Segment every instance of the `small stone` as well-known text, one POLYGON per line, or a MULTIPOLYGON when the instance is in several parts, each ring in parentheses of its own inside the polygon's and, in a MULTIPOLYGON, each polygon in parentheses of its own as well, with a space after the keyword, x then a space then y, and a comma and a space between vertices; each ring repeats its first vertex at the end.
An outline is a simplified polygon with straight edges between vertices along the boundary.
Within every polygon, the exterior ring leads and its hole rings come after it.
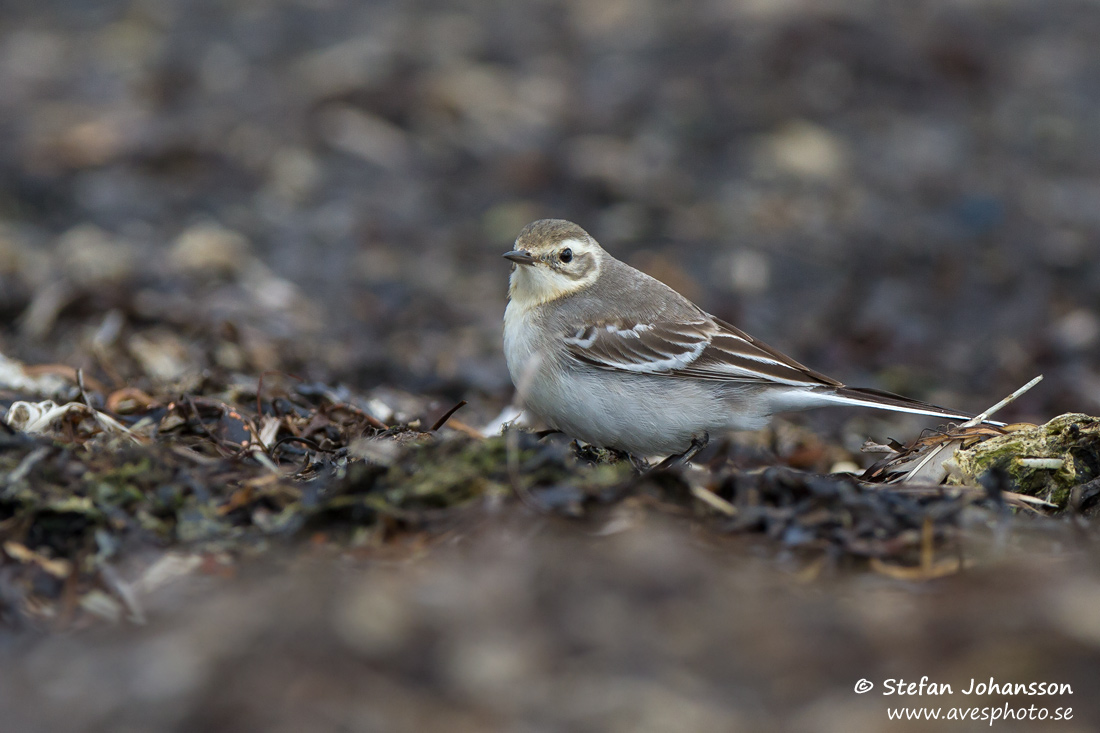
POLYGON ((808 122, 799 120, 788 123, 775 132, 763 138, 758 146, 757 157, 759 166, 766 170, 773 170, 804 179, 831 180, 839 177, 847 169, 847 152, 841 140, 825 128, 808 122))
POLYGON ((127 278, 135 269, 137 256, 133 247, 128 243, 120 241, 96 225, 84 224, 69 230, 60 237, 57 247, 64 271, 74 282, 90 287, 117 283, 127 278))
POLYGON ((336 633, 347 645, 359 653, 369 657, 382 656, 399 652, 413 631, 413 619, 409 617, 407 605, 397 594, 397 588, 383 587, 389 583, 376 581, 371 583, 358 583, 336 607, 333 620, 336 633))
POLYGON ((757 295, 767 291, 770 281, 770 265, 767 257, 763 254, 754 250, 744 249, 735 253, 732 258, 730 273, 733 289, 738 293, 746 295, 757 295))
POLYGON ((183 378, 193 367, 194 361, 189 355, 186 345, 174 335, 163 331, 154 331, 135 335, 128 341, 128 348, 131 354, 141 365, 146 374, 159 382, 173 383, 183 378))
POLYGON ((250 242, 242 234, 213 223, 201 223, 192 226, 183 231, 174 242, 170 255, 171 262, 179 269, 196 274, 207 273, 234 274, 239 273, 249 258, 250 242))
POLYGON ((838 461, 831 466, 829 473, 834 474, 852 474, 857 475, 862 473, 863 469, 853 461, 838 461))
POLYGON ((120 603, 103 591, 97 590, 92 590, 80 599, 79 604, 82 609, 100 618, 116 624, 121 618, 123 609, 120 603))
POLYGON ((1100 317, 1088 309, 1080 308, 1070 312, 1057 321, 1054 330, 1055 337, 1060 345, 1067 349, 1075 351, 1085 350, 1097 344, 1100 339, 1100 317))
POLYGON ((406 165, 409 155, 409 145, 405 131, 385 119, 346 105, 333 105, 321 112, 321 127, 326 141, 337 149, 389 170, 398 170, 406 165))
POLYGON ((270 188, 285 201, 299 201, 310 195, 317 187, 321 179, 320 167, 310 152, 304 148, 291 147, 277 150, 270 163, 270 188))

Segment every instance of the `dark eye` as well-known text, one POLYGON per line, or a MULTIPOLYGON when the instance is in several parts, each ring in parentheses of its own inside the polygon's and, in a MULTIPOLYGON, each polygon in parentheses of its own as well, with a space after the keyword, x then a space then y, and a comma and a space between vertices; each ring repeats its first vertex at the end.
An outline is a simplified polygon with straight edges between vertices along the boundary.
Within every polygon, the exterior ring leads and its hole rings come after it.
POLYGON ((564 263, 568 263, 572 261, 573 257, 572 249, 566 248, 561 251, 559 255, 559 259, 564 263))

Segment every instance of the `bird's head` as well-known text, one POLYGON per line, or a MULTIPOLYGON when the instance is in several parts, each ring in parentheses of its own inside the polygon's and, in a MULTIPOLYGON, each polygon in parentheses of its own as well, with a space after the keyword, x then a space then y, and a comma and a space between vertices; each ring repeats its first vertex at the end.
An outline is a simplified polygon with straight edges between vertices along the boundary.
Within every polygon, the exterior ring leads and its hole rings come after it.
POLYGON ((529 224, 520 233, 515 242, 514 249, 502 255, 514 263, 509 288, 509 297, 520 306, 529 307, 556 300, 580 291, 592 285, 599 276, 601 266, 607 254, 591 236, 575 223, 558 219, 543 219, 529 224))

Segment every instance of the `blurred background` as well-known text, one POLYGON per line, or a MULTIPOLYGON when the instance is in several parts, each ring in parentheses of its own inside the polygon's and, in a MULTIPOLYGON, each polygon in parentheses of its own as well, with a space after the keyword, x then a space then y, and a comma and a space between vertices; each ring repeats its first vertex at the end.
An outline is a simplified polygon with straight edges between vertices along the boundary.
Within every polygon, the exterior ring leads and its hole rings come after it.
MULTIPOLYGON (((1047 379, 1004 416, 1041 422, 1063 411, 1100 411, 1100 5, 1086 0, 471 0, 467 2, 312 0, 0 0, 0 353, 32 364, 65 363, 108 385, 185 393, 211 372, 251 377, 276 369, 387 398, 471 403, 459 416, 484 425, 512 398, 499 342, 509 265, 499 257, 529 220, 551 216, 576 220, 615 255, 667 282, 709 310, 832 377, 979 411, 1041 372, 1047 379)), ((870 572, 824 577, 771 540, 735 541, 680 518, 656 520, 639 494, 586 523, 513 513, 507 528, 491 501, 436 533, 365 550, 358 565, 327 555, 229 571, 218 557, 168 554, 196 574, 183 591, 150 595, 149 626, 69 636, 0 635, 0 708, 15 730, 113 730, 928 730, 884 722, 885 698, 852 693, 856 679, 930 678, 962 688, 970 678, 1073 683, 1075 697, 1030 702, 1078 705, 1075 723, 1014 729, 1095 730, 1100 589, 1090 531, 1077 518, 1011 525, 980 515, 964 555, 989 564, 940 582, 915 583, 870 572)), ((925 421, 826 410, 803 417, 819 434, 911 438, 925 421)))
POLYGON ((88 362, 89 343, 118 333, 137 334, 195 363, 248 371, 281 367, 367 389, 381 384, 452 400, 466 398, 487 418, 511 397, 499 341, 508 267, 499 257, 528 220, 550 216, 576 220, 616 255, 669 283, 724 319, 839 379, 977 411, 1041 372, 1048 380, 1009 416, 1041 420, 1063 411, 1100 409, 1100 53, 1100 7, 1085 1, 804 2, 799 0, 439 2, 116 0, 90 2, 5 3, 0 33, 0 351, 32 361, 88 362), (172 341, 181 330, 194 336, 229 325, 243 345, 239 353, 172 341))

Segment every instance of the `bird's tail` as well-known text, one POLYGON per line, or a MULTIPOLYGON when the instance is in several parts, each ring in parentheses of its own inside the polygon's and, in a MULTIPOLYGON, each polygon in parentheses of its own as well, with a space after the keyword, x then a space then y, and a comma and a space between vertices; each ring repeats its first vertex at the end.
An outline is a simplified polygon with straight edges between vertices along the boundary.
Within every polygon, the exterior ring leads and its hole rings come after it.
MULTIPOLYGON (((843 404, 868 407, 898 412, 935 416, 955 420, 969 420, 976 416, 969 413, 953 410, 922 402, 881 390, 865 388, 839 387, 827 391, 823 390, 821 396, 826 400, 835 404, 843 404)), ((985 419, 983 423, 1000 426, 1005 424, 985 419)))

